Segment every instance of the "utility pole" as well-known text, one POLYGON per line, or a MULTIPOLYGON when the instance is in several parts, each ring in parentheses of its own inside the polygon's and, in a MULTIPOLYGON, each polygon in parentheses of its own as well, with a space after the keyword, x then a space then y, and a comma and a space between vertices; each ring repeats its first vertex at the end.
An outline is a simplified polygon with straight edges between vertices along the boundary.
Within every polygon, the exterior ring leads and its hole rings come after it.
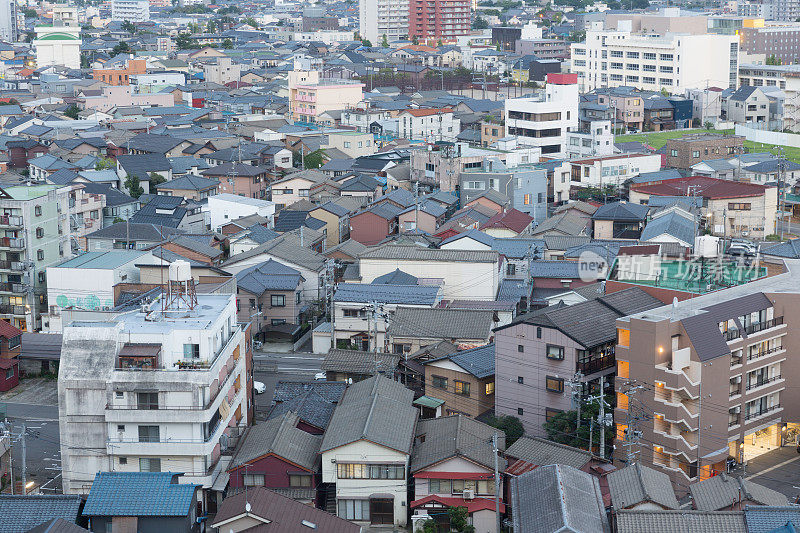
POLYGON ((580 428, 581 424, 581 414, 582 392, 582 384, 581 380, 584 375, 579 371, 577 371, 571 380, 567 382, 568 386, 572 389, 573 396, 573 400, 576 401, 577 407, 576 434, 580 428))
POLYGON ((414 184, 414 191, 415 213, 415 232, 418 228, 418 224, 419 204, 419 183, 417 180, 414 184))
MULTIPOLYGON (((27 481, 26 446, 26 434, 27 428, 25 423, 23 423, 20 438, 21 438, 22 454, 22 489, 23 495, 27 495, 27 481)), ((13 478, 12 481, 12 486, 13 484, 13 478)))
POLYGON ((640 452, 639 447, 639 440, 642 436, 642 432, 638 427, 639 417, 633 414, 635 395, 644 389, 643 385, 638 385, 635 380, 627 379, 620 391, 628 398, 628 408, 626 414, 626 426, 622 445, 627 449, 626 454, 626 461, 628 465, 635 463, 636 458, 640 452), (636 449, 634 452, 634 445, 636 449))
POLYGON ((588 449, 591 454, 592 452, 593 440, 594 422, 594 418, 590 418, 589 444, 588 449))
POLYGON ((600 435, 600 457, 605 458, 605 429, 606 425, 605 412, 604 383, 604 376, 600 376, 600 385, 599 398, 600 402, 599 413, 600 435))
POLYGON ((494 474, 495 496, 495 510, 496 532, 501 533, 501 520, 499 499, 500 495, 500 487, 498 451, 498 443, 497 434, 495 431, 492 438, 494 462, 494 474))

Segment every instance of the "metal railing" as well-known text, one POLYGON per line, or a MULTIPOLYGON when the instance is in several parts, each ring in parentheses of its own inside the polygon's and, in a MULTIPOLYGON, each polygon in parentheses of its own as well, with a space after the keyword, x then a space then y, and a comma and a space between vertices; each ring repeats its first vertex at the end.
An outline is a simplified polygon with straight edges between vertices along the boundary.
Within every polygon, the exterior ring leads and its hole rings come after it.
POLYGON ((752 383, 748 383, 746 387, 747 391, 763 386, 776 381, 782 379, 781 375, 779 374, 762 380, 758 380, 752 383))
POLYGON ((614 354, 603 357, 589 360, 577 363, 577 369, 585 375, 587 375, 614 367, 616 363, 614 354))
POLYGON ((777 346, 764 350, 749 354, 747 358, 749 362, 749 360, 757 359, 775 353, 784 349, 783 345, 777 346))
POLYGON ((24 238, 16 238, 2 237, 0 240, 0 248, 4 248, 23 249, 25 246, 25 242, 24 238))
POLYGON ((753 412, 749 413, 745 416, 745 421, 750 420, 759 417, 768 413, 776 410, 781 407, 780 403, 772 406, 768 407, 757 412, 753 412))
POLYGON ((23 218, 20 216, 6 215, 2 215, 4 216, 0 216, 0 226, 4 226, 23 227, 23 218))
POLYGON ((751 324, 745 327, 745 333, 749 335, 781 325, 784 323, 784 317, 780 316, 772 319, 757 323, 751 324))

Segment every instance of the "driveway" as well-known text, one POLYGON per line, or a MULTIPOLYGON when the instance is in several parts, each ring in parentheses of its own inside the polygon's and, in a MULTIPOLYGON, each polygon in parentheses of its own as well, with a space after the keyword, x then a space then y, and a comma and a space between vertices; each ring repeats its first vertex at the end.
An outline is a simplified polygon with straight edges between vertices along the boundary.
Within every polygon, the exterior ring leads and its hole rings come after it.
POLYGON ((737 475, 742 475, 747 479, 782 493, 788 497, 793 503, 800 493, 800 454, 798 454, 795 446, 785 446, 764 453, 757 457, 747 460, 746 468, 738 467, 733 473, 737 475))

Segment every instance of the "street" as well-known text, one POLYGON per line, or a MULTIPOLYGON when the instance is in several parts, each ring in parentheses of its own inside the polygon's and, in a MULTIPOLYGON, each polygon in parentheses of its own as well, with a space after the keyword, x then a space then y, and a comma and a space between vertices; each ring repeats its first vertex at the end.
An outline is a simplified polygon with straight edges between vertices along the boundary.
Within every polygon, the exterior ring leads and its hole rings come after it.
MULTIPOLYGON (((33 481, 46 494, 61 493, 61 482, 59 477, 61 468, 59 427, 58 420, 58 407, 54 405, 41 405, 25 403, 12 403, 6 402, 7 418, 12 424, 11 432, 13 437, 18 437, 22 434, 23 424, 27 427, 26 436, 27 481, 33 481)), ((12 439, 13 450, 12 454, 14 477, 21 478, 22 470, 22 442, 20 438, 12 439)))
POLYGON ((266 391, 262 394, 256 395, 256 419, 263 420, 271 406, 275 386, 278 381, 305 381, 314 380, 315 374, 321 371, 321 364, 324 359, 324 355, 305 352, 276 353, 272 352, 254 352, 253 358, 254 362, 254 380, 265 383, 266 391))

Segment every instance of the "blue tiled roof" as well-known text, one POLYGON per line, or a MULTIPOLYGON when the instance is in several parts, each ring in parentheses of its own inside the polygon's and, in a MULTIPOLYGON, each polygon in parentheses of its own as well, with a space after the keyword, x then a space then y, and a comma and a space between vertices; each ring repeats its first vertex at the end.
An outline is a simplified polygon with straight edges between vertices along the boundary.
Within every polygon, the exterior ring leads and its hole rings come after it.
POLYGON ((84 516, 188 516, 197 486, 172 483, 173 477, 181 474, 170 472, 101 472, 96 475, 83 511, 84 516))
POLYGON ((592 216, 592 220, 640 221, 644 220, 650 208, 645 205, 627 202, 612 202, 599 207, 592 216))
POLYGON ((796 259, 800 257, 800 239, 793 239, 783 243, 761 249, 763 254, 772 256, 796 259))
POLYGON ((77 519, 81 502, 80 496, 74 495, 36 495, 22 496, 0 495, 0 533, 17 533, 27 531, 43 523, 55 518, 62 518, 74 524, 77 519))
POLYGON ((363 303, 373 301, 386 304, 433 305, 438 301, 439 286, 400 285, 382 284, 366 284, 340 283, 337 287, 334 297, 335 302, 350 302, 363 303))
POLYGON ((530 265, 530 276, 533 278, 547 278, 574 279, 579 277, 578 270, 578 261, 554 260, 549 261, 533 261, 530 265))
POLYGON ((800 529, 800 507, 796 506, 746 506, 745 511, 745 519, 748 533, 770 533, 786 531, 791 531, 800 529))
MULTIPOLYGON (((495 371, 495 345, 492 343, 487 345, 469 350, 462 351, 442 358, 450 360, 479 379, 494 375, 495 371)), ((439 360, 435 358, 433 361, 439 360)))
POLYGON ((526 282, 522 280, 506 279, 501 282, 498 293, 497 298, 498 301, 510 301, 519 302, 521 298, 530 296, 531 288, 526 282))
POLYGON ((402 271, 398 267, 398 269, 383 275, 376 277, 372 282, 373 284, 406 285, 417 285, 418 281, 418 278, 412 275, 402 271))
POLYGON ((641 233, 640 240, 645 241, 653 240, 663 234, 667 234, 672 236, 687 244, 693 245, 695 236, 695 223, 678 213, 672 212, 653 219, 649 222, 641 233))
POLYGON ((451 236, 440 243, 440 246, 452 242, 456 241, 462 238, 470 238, 473 240, 493 248, 495 242, 495 238, 479 230, 473 228, 464 232, 451 236))

